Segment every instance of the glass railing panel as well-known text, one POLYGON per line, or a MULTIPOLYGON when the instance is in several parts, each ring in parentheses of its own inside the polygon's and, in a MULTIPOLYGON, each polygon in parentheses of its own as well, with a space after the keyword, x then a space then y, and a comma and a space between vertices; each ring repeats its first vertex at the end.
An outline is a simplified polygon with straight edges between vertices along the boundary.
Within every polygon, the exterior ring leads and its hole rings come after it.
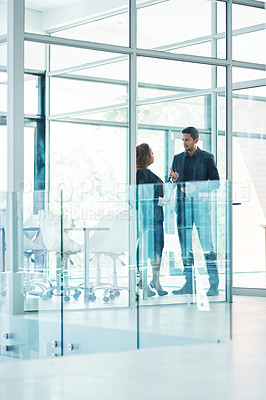
POLYGON ((31 192, 5 193, 1 194, 1 244, 0 298, 1 310, 0 324, 1 334, 1 355, 13 358, 43 358, 61 355, 61 301, 62 303, 60 276, 61 267, 60 250, 60 225, 56 224, 49 211, 49 193, 43 191, 31 192))
MULTIPOLYGON (((117 351, 128 350, 136 348, 136 310, 134 306, 130 307, 130 288, 129 283, 130 277, 129 248, 129 229, 131 221, 127 190, 126 185, 124 194, 114 196, 110 194, 108 201, 104 200, 92 201, 88 195, 88 201, 73 201, 73 196, 65 196, 62 201, 63 219, 63 289, 64 293, 63 312, 64 355, 110 351, 117 351)), ((134 284, 131 290, 135 292, 134 284)))
POLYGON ((138 238, 137 261, 138 280, 136 288, 139 308, 139 347, 189 344, 230 339, 230 315, 231 257, 230 240, 228 228, 231 207, 229 188, 228 184, 217 181, 196 182, 177 184, 169 182, 164 185, 164 193, 161 184, 153 184, 137 185, 137 207, 138 221, 137 226, 138 238))
POLYGON ((38 358, 96 352, 130 350, 138 347, 174 345, 230 339, 231 266, 230 229, 231 192, 228 183, 206 182, 193 182, 193 186, 167 183, 158 187, 152 184, 127 187, 117 195, 104 200, 92 201, 89 196, 81 203, 60 190, 55 193, 47 192, 1 193, 0 232, 0 318, 1 357, 20 358, 38 358), (184 293, 171 293, 180 290, 190 275, 192 288, 184 293), (217 291, 208 295, 210 282, 217 291), (179 222, 176 210, 183 213, 183 220, 179 222), (182 232, 189 236, 185 242, 182 238, 182 232))

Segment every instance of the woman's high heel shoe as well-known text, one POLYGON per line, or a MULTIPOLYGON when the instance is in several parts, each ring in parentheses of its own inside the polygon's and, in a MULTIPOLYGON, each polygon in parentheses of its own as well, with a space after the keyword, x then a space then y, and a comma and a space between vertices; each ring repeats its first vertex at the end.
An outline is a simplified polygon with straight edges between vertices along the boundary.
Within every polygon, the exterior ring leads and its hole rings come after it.
POLYGON ((168 294, 168 292, 162 289, 159 289, 156 284, 152 281, 150 283, 150 287, 154 289, 155 289, 159 296, 163 296, 168 294))
MULTIPOLYGON (((156 293, 151 290, 148 284, 147 286, 147 297, 152 297, 156 295, 156 293)), ((143 290, 142 281, 141 281, 137 283, 137 286, 141 289, 143 290)))

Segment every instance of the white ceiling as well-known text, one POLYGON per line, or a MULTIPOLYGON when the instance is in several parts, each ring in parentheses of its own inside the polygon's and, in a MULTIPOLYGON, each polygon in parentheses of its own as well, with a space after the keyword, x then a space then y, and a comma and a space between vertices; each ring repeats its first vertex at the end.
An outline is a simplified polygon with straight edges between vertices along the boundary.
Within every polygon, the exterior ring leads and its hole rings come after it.
POLYGON ((26 8, 28 8, 39 11, 45 11, 72 4, 76 3, 76 0, 25 0, 25 4, 26 8))

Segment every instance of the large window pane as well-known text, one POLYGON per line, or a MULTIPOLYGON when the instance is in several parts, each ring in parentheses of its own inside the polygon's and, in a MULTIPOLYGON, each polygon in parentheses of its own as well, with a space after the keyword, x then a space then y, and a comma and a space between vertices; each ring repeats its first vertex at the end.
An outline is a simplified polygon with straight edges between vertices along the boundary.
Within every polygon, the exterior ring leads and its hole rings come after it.
POLYGON ((94 1, 80 2, 73 0, 64 0, 57 2, 48 2, 45 0, 25 0, 26 12, 26 31, 38 33, 40 32, 66 38, 96 42, 128 46, 129 42, 129 11, 128 13, 129 4, 128 0, 113 0, 109 2, 94 1))
POLYGON ((155 2, 144 6, 143 1, 138 1, 138 47, 158 49, 166 51, 205 56, 214 56, 225 57, 225 44, 222 40, 225 34, 225 4, 222 2, 212 2, 204 0, 169 0, 171 1, 155 2), (217 54, 213 45, 219 43, 219 54, 217 54))
POLYGON ((86 124, 77 124, 54 122, 51 126, 50 163, 51 175, 51 187, 56 193, 62 184, 67 190, 69 195, 73 197, 77 202, 77 209, 81 210, 82 203, 86 204, 88 200, 95 204, 95 208, 106 206, 108 210, 108 202, 113 198, 117 198, 117 192, 123 189, 123 186, 126 182, 126 152, 127 130, 119 128, 113 127, 90 126, 86 124), (119 153, 119 157, 113 155, 119 153))
POLYGON ((51 78, 51 91, 53 95, 51 98, 51 114, 70 113, 75 115, 95 113, 99 112, 103 113, 104 110, 110 110, 110 114, 114 110, 123 106, 125 110, 127 106, 127 87, 119 85, 102 83, 100 82, 93 82, 82 80, 82 81, 71 79, 65 79, 51 78))
POLYGON ((51 86, 51 94, 50 111, 53 118, 64 117, 79 118, 83 119, 126 122, 127 121, 128 93, 128 58, 117 55, 116 54, 68 48, 62 48, 59 46, 52 46, 51 51, 51 65, 52 69, 50 82, 51 86), (65 64, 66 69, 60 69, 65 64))
POLYGON ((43 72, 46 68, 45 60, 46 52, 46 45, 39 43, 29 42, 25 41, 24 44, 24 65, 25 69, 36 70, 43 72))
POLYGON ((246 6, 233 4, 233 59, 238 60, 261 63, 266 63, 266 57, 265 50, 266 46, 266 33, 265 14, 265 10, 246 6))
POLYGON ((217 87, 212 87, 211 81, 213 73, 218 76, 219 93, 223 94, 225 82, 224 68, 218 68, 214 71, 211 66, 196 64, 162 60, 158 60, 143 58, 138 58, 138 123, 145 123, 171 127, 196 126, 200 129, 206 129, 209 125, 210 121, 206 121, 209 117, 206 106, 206 98, 211 94, 213 89, 217 93, 217 87), (197 79, 200 75, 201 79, 197 79))
POLYGON ((67 73, 74 73, 78 75, 82 75, 112 79, 128 80, 128 60, 127 56, 120 56, 122 55, 106 52, 96 51, 76 48, 51 45, 51 55, 50 68, 52 75, 61 75, 67 73))

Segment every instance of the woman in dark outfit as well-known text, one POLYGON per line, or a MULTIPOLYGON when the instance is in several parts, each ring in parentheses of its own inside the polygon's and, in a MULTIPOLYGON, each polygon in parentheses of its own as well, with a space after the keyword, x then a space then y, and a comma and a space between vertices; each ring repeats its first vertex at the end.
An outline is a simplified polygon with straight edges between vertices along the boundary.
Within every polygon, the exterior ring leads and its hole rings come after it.
MULTIPOLYGON (((160 270, 162 254, 164 243, 163 218, 163 210, 161 206, 158 206, 159 197, 163 198, 163 181, 151 171, 147 167, 154 162, 154 154, 148 144, 144 143, 136 147, 137 184, 154 184, 154 201, 153 228, 152 232, 153 236, 153 251, 151 256, 150 254, 153 277, 150 283, 150 287, 156 290, 159 296, 163 296, 169 293, 163 289, 160 283, 160 270)), ((148 288, 148 297, 154 295, 154 292, 148 288)))

